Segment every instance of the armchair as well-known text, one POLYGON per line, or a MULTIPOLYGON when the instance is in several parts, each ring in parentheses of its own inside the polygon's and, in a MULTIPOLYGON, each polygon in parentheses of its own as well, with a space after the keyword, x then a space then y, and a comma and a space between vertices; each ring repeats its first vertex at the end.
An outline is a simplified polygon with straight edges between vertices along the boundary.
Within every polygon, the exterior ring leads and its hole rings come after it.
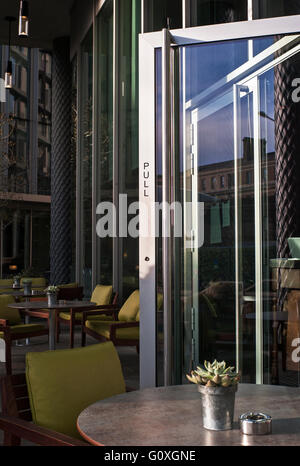
POLYGON ((26 357, 26 379, 24 374, 11 377, 5 377, 2 381, 2 399, 3 413, 0 417, 0 428, 5 431, 4 445, 19 445, 21 437, 42 445, 87 445, 82 441, 76 426, 78 415, 89 405, 99 400, 123 393, 126 389, 119 358, 117 352, 112 343, 107 343, 103 345, 94 345, 84 348, 28 353, 26 357))
POLYGON ((48 335, 48 328, 40 324, 24 324, 22 318, 21 319, 22 312, 15 309, 11 309, 7 306, 14 303, 15 301, 13 297, 9 295, 0 295, 0 338, 4 340, 5 346, 6 372, 8 375, 12 373, 12 358, 11 351, 12 341, 26 338, 30 338, 43 335, 48 335))

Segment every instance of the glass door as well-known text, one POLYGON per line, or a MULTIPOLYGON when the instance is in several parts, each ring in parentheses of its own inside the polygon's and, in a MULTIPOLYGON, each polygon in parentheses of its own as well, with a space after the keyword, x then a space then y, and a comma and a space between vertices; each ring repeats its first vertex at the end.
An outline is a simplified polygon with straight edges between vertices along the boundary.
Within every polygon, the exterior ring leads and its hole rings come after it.
MULTIPOLYGON (((243 382, 264 383, 298 384, 299 367, 292 357, 299 324, 295 319, 298 282, 288 269, 297 267, 297 261, 290 256, 288 238, 300 235, 297 211, 300 199, 297 181, 300 165, 299 157, 300 139, 297 135, 298 105, 298 74, 300 70, 300 39, 295 25, 284 19, 280 29, 287 33, 277 34, 277 25, 263 20, 250 24, 245 38, 243 28, 229 25, 175 31, 171 36, 169 80, 162 79, 161 56, 165 57, 162 38, 158 33, 147 35, 147 43, 141 50, 143 76, 140 83, 146 82, 146 58, 153 52, 155 79, 146 87, 158 95, 152 112, 148 107, 148 133, 142 110, 140 132, 140 162, 145 163, 152 157, 157 162, 153 172, 153 185, 164 185, 164 173, 158 171, 159 162, 168 152, 171 199, 180 202, 182 210, 182 234, 180 238, 175 235, 177 214, 170 217, 172 260, 168 264, 169 299, 164 301, 161 312, 171 317, 168 326, 168 345, 164 347, 161 363, 170 365, 174 383, 185 383, 185 373, 206 359, 224 360, 241 370, 243 382), (164 129, 161 125, 161 105, 171 88, 169 151, 163 153, 164 129), (149 137, 152 133, 155 143, 149 148, 149 137)), ((151 311, 147 305, 151 288, 155 300, 157 289, 156 261, 143 267, 145 244, 154 246, 152 238, 141 238, 141 301, 150 324, 151 311)), ((160 268, 159 279, 164 276, 164 263, 158 259, 160 268)), ((166 329, 160 327, 160 338, 166 339, 166 329)), ((157 333, 152 341, 156 358, 157 333)), ((150 182, 148 205, 152 206, 151 186, 150 182)), ((148 350, 150 337, 144 326, 148 350)), ((140 99, 146 101, 141 84, 140 99)), ((155 320, 158 312, 157 308, 151 312, 155 320)), ((146 345, 141 352, 141 365, 146 345)), ((162 224, 168 220, 162 216, 162 224)), ((140 197, 146 193, 142 188, 140 197)))

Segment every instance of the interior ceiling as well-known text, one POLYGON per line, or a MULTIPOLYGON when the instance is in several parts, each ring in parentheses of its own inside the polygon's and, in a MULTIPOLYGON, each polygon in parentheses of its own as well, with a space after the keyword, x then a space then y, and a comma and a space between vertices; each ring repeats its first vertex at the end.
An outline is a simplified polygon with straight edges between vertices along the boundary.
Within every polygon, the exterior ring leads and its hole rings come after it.
MULTIPOLYGON (((70 10, 75 0, 29 0, 29 12, 30 16, 29 29, 29 38, 22 38, 18 36, 18 21, 12 22, 12 28, 11 41, 12 45, 16 45, 48 49, 52 48, 53 39, 70 35, 70 10)), ((0 0, 0 44, 8 44, 8 23, 3 19, 7 16, 12 16, 18 18, 19 10, 19 0, 0 0)))

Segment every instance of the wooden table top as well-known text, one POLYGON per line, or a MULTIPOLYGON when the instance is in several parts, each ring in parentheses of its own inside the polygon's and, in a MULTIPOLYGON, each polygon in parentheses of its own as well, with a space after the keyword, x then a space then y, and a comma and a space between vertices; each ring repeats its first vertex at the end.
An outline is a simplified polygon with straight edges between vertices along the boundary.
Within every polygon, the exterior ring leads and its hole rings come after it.
MULTIPOLYGON (((80 301, 60 301, 56 304, 51 306, 48 305, 48 301, 34 301, 32 302, 25 302, 9 304, 8 307, 19 309, 23 309, 38 310, 42 309, 49 310, 53 309, 57 310, 81 308, 94 308, 96 305, 96 303, 80 301)), ((35 296, 30 296, 33 297, 35 296)))
POLYGON ((300 445, 300 389, 280 386, 240 384, 236 396, 234 430, 217 432, 204 429, 202 425, 201 398, 195 385, 187 385, 147 389, 120 395, 95 403, 83 411, 78 418, 78 429, 82 436, 91 443, 98 445, 117 446, 179 446, 266 445, 300 445), (272 416, 272 434, 261 436, 249 436, 241 434, 237 420, 240 415, 250 411, 259 411, 272 416))

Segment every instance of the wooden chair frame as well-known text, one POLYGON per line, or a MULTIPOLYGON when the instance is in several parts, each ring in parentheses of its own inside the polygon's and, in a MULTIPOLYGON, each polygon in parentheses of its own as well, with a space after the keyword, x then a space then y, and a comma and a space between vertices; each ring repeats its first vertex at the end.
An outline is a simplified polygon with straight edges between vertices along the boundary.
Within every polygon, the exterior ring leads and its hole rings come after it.
MULTIPOLYGON (((74 348, 74 338, 75 326, 78 325, 82 325, 82 319, 80 320, 75 318, 76 314, 76 313, 83 312, 79 309, 70 309, 70 320, 68 321, 60 317, 59 313, 57 313, 56 320, 56 341, 59 342, 60 329, 60 325, 62 324, 68 326, 69 326, 70 338, 70 348, 74 348)), ((96 307, 99 309, 110 309, 110 306, 116 306, 116 305, 118 298, 118 293, 114 293, 112 304, 108 305, 100 305, 96 307)), ((114 320, 117 320, 116 316, 114 313, 113 316, 114 320)))
POLYGON ((0 415, 0 429, 4 431, 4 446, 20 446, 21 439, 25 439, 35 444, 43 446, 92 446, 85 442, 34 424, 32 418, 25 374, 19 374, 6 376, 1 379, 2 397, 2 412, 0 415))
POLYGON ((105 337, 85 326, 89 316, 105 314, 108 315, 108 314, 115 315, 120 310, 120 306, 114 306, 114 309, 108 309, 100 311, 95 311, 89 310, 83 312, 82 327, 82 346, 85 346, 86 342, 86 335, 89 335, 97 340, 101 342, 112 341, 115 346, 135 346, 139 354, 139 339, 118 339, 116 335, 116 331, 121 328, 130 328, 139 327, 139 322, 122 322, 118 321, 110 324, 109 333, 110 334, 109 338, 105 338, 105 337))
MULTIPOLYGON (((5 359, 6 371, 7 375, 12 374, 12 356, 11 351, 12 341, 17 340, 30 338, 45 335, 49 335, 49 331, 48 327, 42 330, 36 331, 31 331, 19 333, 12 333, 10 327, 9 320, 5 319, 0 319, 0 330, 4 335, 3 339, 5 343, 5 359)), ((21 310, 19 314, 24 314, 21 310)))

